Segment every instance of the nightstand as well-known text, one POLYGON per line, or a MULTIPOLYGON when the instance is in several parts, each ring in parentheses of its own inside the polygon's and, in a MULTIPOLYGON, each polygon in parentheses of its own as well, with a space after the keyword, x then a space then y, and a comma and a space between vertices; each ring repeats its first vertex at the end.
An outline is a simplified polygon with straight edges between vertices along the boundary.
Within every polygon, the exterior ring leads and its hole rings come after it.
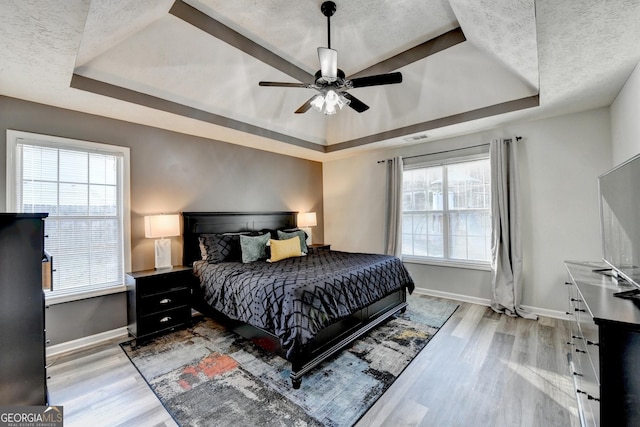
POLYGON ((331 249, 331 245, 329 244, 310 244, 312 245, 308 245, 308 247, 313 249, 316 250, 329 250, 331 249))
POLYGON ((193 279, 192 267, 175 266, 170 269, 150 270, 127 273, 126 278, 128 305, 128 329, 131 335, 139 341, 185 325, 191 320, 191 309, 189 305, 190 297, 190 284, 193 279))

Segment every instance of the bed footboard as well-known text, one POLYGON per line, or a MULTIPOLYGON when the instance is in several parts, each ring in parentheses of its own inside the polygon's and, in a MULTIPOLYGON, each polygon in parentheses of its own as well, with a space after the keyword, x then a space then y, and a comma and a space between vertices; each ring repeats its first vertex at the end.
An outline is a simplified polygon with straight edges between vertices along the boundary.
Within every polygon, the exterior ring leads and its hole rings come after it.
POLYGON ((314 342, 314 347, 309 354, 293 361, 290 376, 294 390, 300 388, 303 376, 321 363, 345 348, 350 344, 390 318, 397 313, 405 310, 407 306, 405 290, 400 290, 376 302, 345 319, 320 331, 314 342), (328 340, 322 339, 328 336, 334 337, 328 340))
MULTIPOLYGON (((291 371, 290 376, 294 390, 300 388, 303 376, 321 363, 345 348, 350 344, 390 318, 397 313, 405 310, 407 306, 406 297, 406 290, 399 290, 384 298, 321 330, 309 346, 309 351, 291 360, 291 371)), ((193 289, 192 307, 204 314, 220 322, 235 333, 268 351, 285 358, 286 352, 282 349, 278 337, 267 331, 242 322, 230 319, 207 305, 200 296, 198 289, 193 289)))

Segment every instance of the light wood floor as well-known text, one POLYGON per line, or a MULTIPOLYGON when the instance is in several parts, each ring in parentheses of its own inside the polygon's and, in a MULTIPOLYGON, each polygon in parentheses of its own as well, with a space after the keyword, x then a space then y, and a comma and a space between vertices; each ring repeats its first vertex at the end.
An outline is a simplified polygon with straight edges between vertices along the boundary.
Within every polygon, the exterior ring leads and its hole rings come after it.
MULTIPOLYGON (((567 321, 545 318, 534 321, 497 315, 487 307, 462 302, 457 311, 391 387, 361 419, 357 426, 509 426, 578 426, 577 409, 566 360, 568 328, 567 321)), ((110 426, 172 426, 176 425, 117 344, 111 343, 51 360, 49 387, 51 403, 64 406, 65 426, 110 426)))

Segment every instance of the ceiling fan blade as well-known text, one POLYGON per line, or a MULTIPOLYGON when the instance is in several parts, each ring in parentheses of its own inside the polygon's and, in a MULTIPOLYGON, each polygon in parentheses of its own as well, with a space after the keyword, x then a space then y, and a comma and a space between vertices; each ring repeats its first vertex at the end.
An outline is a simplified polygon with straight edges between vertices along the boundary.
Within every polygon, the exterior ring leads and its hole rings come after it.
POLYGON ((369 107, 358 99, 346 92, 342 92, 342 95, 350 101, 349 106, 353 109, 359 113, 361 113, 369 109, 369 107))
POLYGON ((399 72, 395 72, 393 73, 383 74, 364 77, 355 78, 351 80, 351 87, 356 88, 372 86, 402 83, 402 74, 399 72))
POLYGON ((312 106, 312 102, 317 96, 318 95, 314 95, 307 101, 296 110, 295 113, 298 114, 304 113, 308 111, 312 106))
POLYGON ((320 47, 317 48, 320 65, 321 72, 321 76, 328 82, 334 82, 337 78, 337 50, 332 49, 320 47))
POLYGON ((305 83, 296 83, 276 82, 260 81, 259 86, 281 87, 303 88, 313 88, 313 86, 305 83))

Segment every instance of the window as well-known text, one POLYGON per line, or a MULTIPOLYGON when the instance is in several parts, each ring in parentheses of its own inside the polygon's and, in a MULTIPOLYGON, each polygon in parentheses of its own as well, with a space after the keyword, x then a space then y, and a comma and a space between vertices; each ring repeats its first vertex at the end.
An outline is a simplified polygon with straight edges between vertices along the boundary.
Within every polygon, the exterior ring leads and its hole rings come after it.
POLYGON ((123 289, 125 269, 130 265, 129 236, 129 187, 128 183, 129 155, 127 148, 7 130, 7 209, 25 213, 44 212, 49 214, 45 221, 45 250, 54 257, 53 290, 46 295, 49 300, 63 301, 102 294, 123 289))
POLYGON ((438 261, 467 264, 486 264, 490 262, 491 256, 490 161, 487 157, 478 159, 450 161, 446 163, 407 166, 403 174, 403 236, 402 247, 403 259, 438 261))

